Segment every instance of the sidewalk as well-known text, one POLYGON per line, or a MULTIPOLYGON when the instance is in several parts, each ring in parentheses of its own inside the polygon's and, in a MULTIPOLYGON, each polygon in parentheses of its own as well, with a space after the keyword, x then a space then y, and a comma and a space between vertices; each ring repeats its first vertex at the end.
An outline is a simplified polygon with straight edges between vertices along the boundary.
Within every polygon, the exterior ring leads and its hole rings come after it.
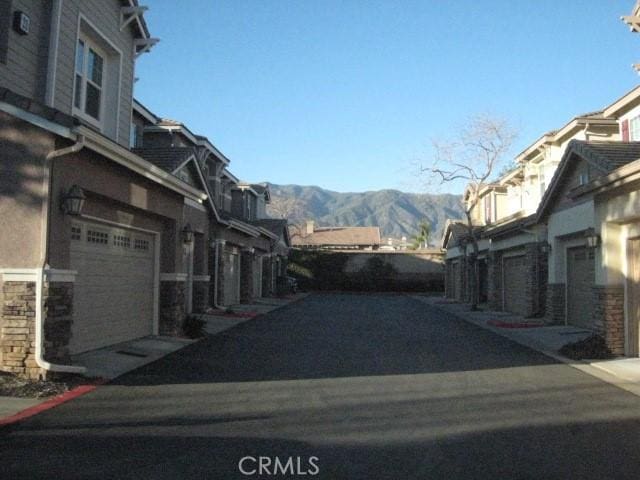
POLYGON ((493 332, 525 346, 538 351, 559 361, 625 390, 640 396, 640 358, 630 358, 622 357, 609 360, 572 360, 561 355, 557 352, 563 345, 583 339, 589 336, 592 332, 578 327, 557 325, 545 326, 532 326, 528 328, 506 328, 493 325, 487 322, 495 323, 502 322, 506 324, 521 324, 534 323, 535 321, 504 312, 488 311, 470 311, 469 306, 448 300, 441 297, 430 297, 412 294, 412 298, 456 316, 461 319, 493 332))
POLYGON ((222 311, 209 314, 203 314, 199 316, 206 321, 205 329, 208 334, 213 335, 231 328, 237 325, 253 319, 258 316, 265 314, 294 302, 300 301, 308 295, 308 293, 300 293, 282 298, 262 298, 255 301, 251 304, 240 304, 229 307, 236 315, 226 314, 222 311))
MULTIPOLYGON (((85 366, 87 370, 85 376, 89 378, 101 378, 105 380, 111 380, 172 353, 198 341, 182 338, 155 336, 150 336, 83 353, 72 357, 73 364, 85 366)), ((269 312, 305 298, 309 294, 301 293, 283 298, 262 298, 251 304, 234 305, 231 310, 247 316, 239 317, 232 317, 224 315, 201 315, 207 321, 205 329, 210 336, 269 312)), ((35 408, 44 403, 49 402, 59 397, 35 398, 21 398, 0 396, 0 421, 19 414, 24 411, 35 408)))

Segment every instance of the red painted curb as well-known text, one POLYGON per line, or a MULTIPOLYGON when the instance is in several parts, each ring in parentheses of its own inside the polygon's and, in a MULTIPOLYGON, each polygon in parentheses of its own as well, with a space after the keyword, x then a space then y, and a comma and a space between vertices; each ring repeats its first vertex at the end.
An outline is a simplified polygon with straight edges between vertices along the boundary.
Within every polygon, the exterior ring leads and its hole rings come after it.
POLYGON ((0 419, 0 427, 16 423, 50 409, 93 391, 100 385, 107 382, 103 381, 95 384, 87 385, 81 385, 55 397, 45 401, 39 404, 21 411, 13 415, 0 419))
POLYGON ((498 320, 488 320, 486 324, 500 328, 508 328, 512 329, 525 328, 537 328, 545 325, 541 323, 531 323, 509 322, 505 322, 498 320))

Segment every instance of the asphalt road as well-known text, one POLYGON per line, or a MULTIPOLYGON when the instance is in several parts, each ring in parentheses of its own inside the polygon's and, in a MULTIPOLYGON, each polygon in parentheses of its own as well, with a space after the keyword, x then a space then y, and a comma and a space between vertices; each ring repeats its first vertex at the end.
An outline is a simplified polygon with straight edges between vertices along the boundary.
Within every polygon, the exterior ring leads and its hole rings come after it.
POLYGON ((542 479, 638 478, 640 474, 640 398, 405 296, 316 295, 210 338, 127 375, 94 392, 0 432, 0 478, 234 479, 286 477, 275 473, 300 471, 298 478, 375 479, 537 478, 542 479), (237 464, 245 457, 242 467, 250 475, 242 475, 237 464), (264 475, 258 476, 261 456, 264 475))

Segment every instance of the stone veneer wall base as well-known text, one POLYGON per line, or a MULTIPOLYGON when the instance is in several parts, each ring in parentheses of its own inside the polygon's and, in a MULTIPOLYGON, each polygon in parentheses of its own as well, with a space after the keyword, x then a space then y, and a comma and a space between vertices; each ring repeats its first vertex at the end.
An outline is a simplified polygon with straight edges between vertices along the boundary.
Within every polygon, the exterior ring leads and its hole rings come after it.
POLYGON ((593 306, 594 304, 593 316, 594 324, 598 332, 602 334, 609 349, 616 355, 624 355, 625 349, 624 286, 599 286, 597 285, 592 288, 593 294, 593 306))

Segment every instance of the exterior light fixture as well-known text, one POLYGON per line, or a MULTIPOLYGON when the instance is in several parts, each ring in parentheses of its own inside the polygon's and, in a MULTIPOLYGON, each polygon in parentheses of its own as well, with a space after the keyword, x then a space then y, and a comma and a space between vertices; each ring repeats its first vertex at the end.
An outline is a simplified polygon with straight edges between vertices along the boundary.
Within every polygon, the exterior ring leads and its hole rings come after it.
POLYGON ((61 208, 64 213, 70 215, 77 216, 81 214, 86 198, 86 197, 82 189, 78 185, 74 185, 62 196, 61 203, 61 208))
POLYGON ((183 242, 185 244, 190 244, 193 242, 194 232, 190 224, 188 222, 183 228, 181 231, 183 242))
POLYGON ((599 245, 600 241, 600 238, 593 228, 591 228, 586 231, 584 235, 586 242, 586 246, 590 248, 595 248, 599 245))
POLYGON ((552 247, 550 243, 546 242, 543 242, 540 247, 540 251, 545 254, 547 254, 551 252, 552 247))
POLYGON ((600 237, 594 232, 589 232, 586 236, 586 241, 587 247, 591 248, 595 248, 599 245, 600 241, 600 237))

